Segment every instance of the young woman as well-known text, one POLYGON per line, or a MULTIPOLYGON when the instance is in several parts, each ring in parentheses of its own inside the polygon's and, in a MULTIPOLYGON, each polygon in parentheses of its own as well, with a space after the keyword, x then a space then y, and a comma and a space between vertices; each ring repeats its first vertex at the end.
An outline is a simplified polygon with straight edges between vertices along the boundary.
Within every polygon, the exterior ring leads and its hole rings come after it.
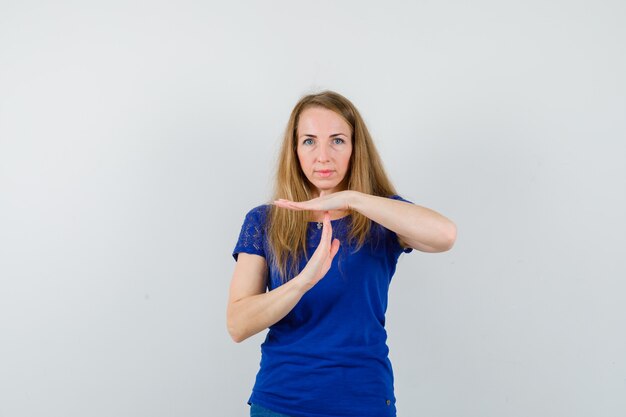
POLYGON ((432 210, 412 203, 400 197, 388 179, 369 133, 360 114, 348 99, 332 91, 304 96, 293 109, 286 129, 278 163, 273 203, 252 208, 246 216, 233 254, 236 264, 230 288, 227 315, 228 330, 236 343, 269 328, 262 350, 261 364, 250 399, 251 416, 328 417, 390 417, 396 415, 392 368, 389 359, 384 325, 388 290, 400 254, 415 249, 425 252, 442 252, 451 248, 456 238, 456 227, 452 221, 432 210))

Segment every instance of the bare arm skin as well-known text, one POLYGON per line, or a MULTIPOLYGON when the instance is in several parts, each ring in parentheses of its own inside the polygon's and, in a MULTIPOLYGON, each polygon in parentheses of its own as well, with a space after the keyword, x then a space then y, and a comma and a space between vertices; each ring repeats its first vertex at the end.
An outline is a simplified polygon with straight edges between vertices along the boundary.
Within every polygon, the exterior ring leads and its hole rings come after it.
POLYGON ((351 192, 349 199, 349 207, 397 234, 403 246, 407 246, 425 252, 442 252, 451 249, 456 239, 456 226, 453 222, 442 215, 428 208, 402 201, 355 192, 351 192))
POLYGON ((327 273, 340 245, 339 240, 332 238, 332 228, 328 212, 324 218, 324 224, 320 243, 301 273, 284 284, 265 293, 266 279, 268 272, 267 262, 262 256, 243 253, 239 254, 231 282, 227 310, 227 324, 228 330, 233 340, 238 343, 278 322, 290 312, 306 292, 316 284, 327 273))
POLYGON ((325 211, 330 210, 354 210, 397 234, 401 244, 405 247, 410 247, 425 252, 442 252, 451 249, 456 239, 456 225, 450 220, 433 210, 414 204, 388 198, 375 196, 355 191, 342 191, 325 195, 303 202, 295 202, 287 200, 278 200, 273 203, 278 206, 286 209, 299 210, 325 211))
POLYGON ((239 254, 237 264, 232 278, 227 311, 227 322, 228 330, 234 341, 240 342, 278 322, 290 312, 306 292, 316 284, 326 274, 339 247, 339 241, 332 238, 332 230, 327 210, 354 210, 398 234, 401 245, 425 252, 441 252, 449 250, 456 240, 456 225, 444 216, 430 209, 414 204, 382 197, 378 197, 354 191, 343 191, 322 196, 307 202, 298 203, 282 200, 275 202, 276 205, 287 209, 325 211, 324 220, 324 227, 320 244, 301 273, 286 283, 271 291, 265 292, 267 265, 264 257, 243 253, 239 254))

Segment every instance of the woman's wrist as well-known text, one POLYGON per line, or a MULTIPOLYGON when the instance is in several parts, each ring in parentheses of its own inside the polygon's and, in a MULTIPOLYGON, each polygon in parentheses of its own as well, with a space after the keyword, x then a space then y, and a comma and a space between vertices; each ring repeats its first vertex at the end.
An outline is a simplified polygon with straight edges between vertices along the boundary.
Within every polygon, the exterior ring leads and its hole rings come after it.
POLYGON ((296 288, 302 295, 310 290, 315 284, 315 283, 311 275, 306 267, 296 276, 290 280, 296 288))
POLYGON ((348 209, 356 211, 362 214, 361 209, 363 206, 365 201, 369 195, 358 191, 350 190, 348 195, 347 200, 348 209))

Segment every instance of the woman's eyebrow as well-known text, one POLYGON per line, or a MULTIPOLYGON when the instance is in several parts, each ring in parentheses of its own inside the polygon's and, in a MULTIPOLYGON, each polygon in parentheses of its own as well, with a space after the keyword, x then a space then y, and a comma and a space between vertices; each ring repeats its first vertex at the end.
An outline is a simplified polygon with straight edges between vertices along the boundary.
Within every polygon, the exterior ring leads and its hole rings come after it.
MULTIPOLYGON (((344 136, 348 136, 347 134, 341 133, 333 133, 335 134, 331 134, 330 137, 342 135, 344 136)), ((305 136, 310 137, 317 138, 317 136, 312 134, 304 134, 300 136, 305 136)))

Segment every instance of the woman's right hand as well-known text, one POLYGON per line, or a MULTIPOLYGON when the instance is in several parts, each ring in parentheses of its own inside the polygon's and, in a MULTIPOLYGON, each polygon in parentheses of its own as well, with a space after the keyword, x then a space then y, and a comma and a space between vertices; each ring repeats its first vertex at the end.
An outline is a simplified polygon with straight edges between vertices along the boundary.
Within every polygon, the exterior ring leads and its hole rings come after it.
POLYGON ((340 244, 338 239, 332 239, 332 230, 328 211, 324 216, 322 236, 319 245, 301 272, 295 278, 265 293, 268 267, 264 257, 257 255, 240 252, 231 282, 231 286, 227 311, 227 323, 228 329, 234 341, 240 342, 257 333, 273 325, 286 316, 300 300, 304 294, 323 278, 330 268, 333 258, 337 254, 340 244))
POLYGON ((300 274, 308 285, 311 288, 324 277, 330 268, 333 259, 340 247, 340 240, 332 238, 332 228, 330 220, 330 215, 327 210, 324 215, 322 233, 319 245, 300 274))

